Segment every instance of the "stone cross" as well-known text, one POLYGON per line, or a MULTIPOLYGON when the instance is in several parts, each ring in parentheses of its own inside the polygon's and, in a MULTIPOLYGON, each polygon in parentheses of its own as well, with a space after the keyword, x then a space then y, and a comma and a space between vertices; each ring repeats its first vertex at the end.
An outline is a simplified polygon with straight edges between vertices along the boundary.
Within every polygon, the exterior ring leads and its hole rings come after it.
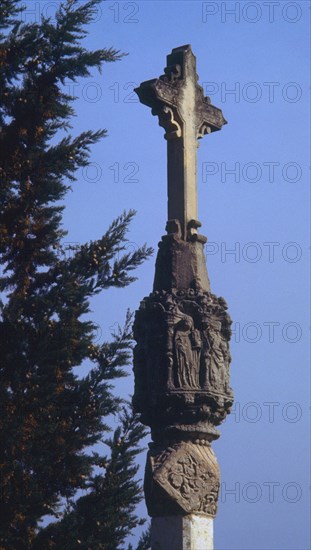
POLYGON ((198 225, 198 213, 196 161, 197 140, 206 134, 220 129, 226 123, 221 110, 211 104, 209 97, 204 97, 203 89, 198 83, 198 76, 196 72, 196 59, 192 52, 190 44, 172 50, 171 54, 167 56, 167 66, 164 70, 165 74, 156 79, 145 81, 135 90, 141 102, 152 108, 152 114, 159 116, 159 124, 166 129, 168 165, 168 221, 178 220, 182 237, 185 241, 188 236, 196 232, 198 225))
POLYGON ((144 491, 148 512, 151 517, 151 550, 213 550, 213 519, 216 515, 220 481, 219 466, 211 445, 220 435, 216 427, 227 417, 233 402, 233 393, 230 384, 230 348, 231 322, 225 300, 211 293, 204 252, 205 237, 196 233, 199 226, 197 209, 196 152, 199 137, 220 129, 226 122, 220 110, 212 105, 197 82, 196 63, 190 45, 174 48, 168 57, 164 75, 142 83, 136 90, 141 102, 152 108, 152 114, 159 116, 159 124, 165 128, 168 151, 168 210, 167 235, 162 236, 157 257, 153 292, 143 299, 135 316, 134 337, 137 343, 134 350, 135 391, 133 398, 134 410, 139 413, 142 423, 151 427, 151 437, 145 473, 144 491))

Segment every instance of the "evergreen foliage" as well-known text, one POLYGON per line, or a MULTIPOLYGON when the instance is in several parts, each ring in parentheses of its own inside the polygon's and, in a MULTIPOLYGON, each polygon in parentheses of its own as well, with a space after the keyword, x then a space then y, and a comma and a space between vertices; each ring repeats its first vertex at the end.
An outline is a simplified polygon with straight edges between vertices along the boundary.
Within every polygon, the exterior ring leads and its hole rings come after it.
POLYGON ((134 280, 132 272, 152 252, 145 245, 132 253, 126 253, 126 234, 134 212, 122 213, 101 238, 79 247, 69 259, 61 251, 65 232, 62 226, 62 201, 75 178, 77 169, 89 164, 90 147, 106 135, 106 130, 86 131, 75 137, 70 135, 70 118, 74 115, 73 98, 64 92, 64 82, 87 76, 93 68, 100 69, 103 63, 119 60, 123 55, 114 49, 86 50, 82 42, 99 0, 81 2, 70 0, 60 5, 53 20, 43 17, 40 22, 23 23, 20 16, 21 4, 18 0, 1 0, 0 24, 0 250, 2 265, 0 287, 3 298, 0 304, 0 500, 0 548, 5 550, 84 549, 118 549, 133 528, 141 523, 135 514, 135 507, 142 495, 136 478, 137 468, 134 462, 144 430, 130 410, 114 397, 112 381, 125 374, 131 357, 131 316, 127 315, 125 326, 110 341, 99 345, 95 340, 95 325, 88 317, 91 297, 105 289, 126 286, 134 280), (111 438, 107 440, 107 417, 111 414, 121 414, 119 425, 111 438), (93 363, 87 376, 79 376, 79 368, 86 359, 93 363), (106 441, 102 454, 91 452, 90 446, 106 441), (39 526, 46 514, 55 519, 46 527, 39 526), (56 141, 60 130, 66 136, 56 141))

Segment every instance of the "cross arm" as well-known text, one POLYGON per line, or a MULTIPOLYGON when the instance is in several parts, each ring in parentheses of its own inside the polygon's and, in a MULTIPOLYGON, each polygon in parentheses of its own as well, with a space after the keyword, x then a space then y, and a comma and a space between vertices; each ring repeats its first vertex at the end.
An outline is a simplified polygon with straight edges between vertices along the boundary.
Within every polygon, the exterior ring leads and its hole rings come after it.
POLYGON ((197 137, 200 138, 205 134, 220 130, 227 122, 223 115, 222 110, 212 105, 208 96, 204 97, 202 89, 201 101, 198 102, 197 107, 197 137))
POLYGON ((175 86, 166 81, 164 76, 157 79, 154 79, 143 82, 139 87, 134 89, 138 96, 141 103, 151 107, 153 116, 159 116, 159 125, 163 127, 166 131, 164 138, 168 140, 182 136, 182 121, 179 115, 176 103, 177 103, 177 95, 175 86))

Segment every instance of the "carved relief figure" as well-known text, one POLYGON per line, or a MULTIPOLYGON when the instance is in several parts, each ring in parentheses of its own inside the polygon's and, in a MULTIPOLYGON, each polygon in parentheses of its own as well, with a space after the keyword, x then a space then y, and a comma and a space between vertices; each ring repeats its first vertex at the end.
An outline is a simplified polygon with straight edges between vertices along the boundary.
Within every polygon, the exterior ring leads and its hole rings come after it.
POLYGON ((190 316, 182 314, 182 318, 177 322, 175 330, 175 336, 174 340, 177 363, 177 367, 176 378, 178 387, 195 387, 195 383, 192 374, 192 362, 193 364, 192 350, 190 338, 191 332, 193 328, 193 321, 190 316))
POLYGON ((194 323, 192 317, 179 311, 178 320, 175 326, 175 332, 174 343, 177 369, 176 370, 176 376, 177 386, 183 388, 199 388, 199 382, 200 359, 201 347, 201 340, 200 331, 194 328, 194 323))
POLYGON ((227 344, 222 337, 220 330, 221 330, 221 323, 217 322, 209 324, 209 331, 208 329, 210 349, 209 360, 209 381, 212 386, 219 391, 224 391, 225 387, 228 355, 228 348, 227 344))
POLYGON ((208 389, 211 384, 210 377, 210 343, 207 330, 206 328, 207 324, 205 323, 203 324, 202 339, 202 347, 201 358, 203 378, 202 384, 204 389, 208 389))
POLYGON ((191 336, 192 336, 192 342, 193 364, 193 376, 195 380, 195 384, 197 388, 200 386, 200 361, 202 346, 202 340, 200 331, 198 329, 194 329, 191 336))

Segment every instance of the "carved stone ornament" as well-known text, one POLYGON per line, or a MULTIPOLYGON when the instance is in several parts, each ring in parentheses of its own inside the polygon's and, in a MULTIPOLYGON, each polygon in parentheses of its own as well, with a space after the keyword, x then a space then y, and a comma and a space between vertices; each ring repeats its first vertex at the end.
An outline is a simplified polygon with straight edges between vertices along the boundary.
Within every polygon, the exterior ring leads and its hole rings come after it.
POLYGON ((150 426, 153 441, 148 454, 145 479, 145 493, 148 510, 151 517, 196 514, 215 517, 219 487, 219 467, 209 443, 220 436, 216 427, 226 418, 234 401, 229 379, 231 322, 225 300, 211 293, 204 252, 205 237, 198 234, 197 203, 196 157, 198 139, 221 128, 226 122, 220 109, 213 106, 199 85, 195 61, 190 45, 175 48, 167 58, 167 65, 162 76, 142 83, 136 90, 141 102, 150 107, 166 131, 168 162, 168 221, 166 227, 167 235, 162 237, 157 256, 153 292, 142 300, 134 321, 134 337, 137 343, 134 353, 135 390, 133 400, 134 409, 139 412, 143 423, 150 426))
MULTIPOLYGON (((177 219, 180 225, 182 237, 186 239, 188 235, 187 231, 189 222, 198 218, 197 203, 196 161, 198 140, 207 134, 220 130, 226 122, 221 110, 211 104, 210 98, 204 96, 203 89, 198 83, 198 76, 196 70, 196 60, 189 45, 174 48, 167 58, 167 66, 164 70, 164 74, 158 78, 143 82, 135 91, 138 95, 141 102, 150 107, 153 115, 158 116, 160 125, 165 129, 165 138, 167 142, 168 186, 168 220, 177 219)), ((192 227, 192 234, 196 229, 192 227)))
POLYGON ((159 441, 172 437, 192 440, 202 437, 211 441, 219 436, 215 427, 223 421, 230 409, 233 402, 233 396, 229 379, 229 366, 231 359, 229 350, 230 326, 231 322, 225 301, 209 292, 190 289, 186 291, 156 291, 142 301, 140 308, 136 315, 134 327, 134 336, 137 342, 134 352, 134 362, 135 384, 134 405, 136 410, 141 413, 142 422, 151 427, 153 439, 159 441))
POLYGON ((177 48, 173 49, 172 53, 167 56, 167 67, 165 67, 164 72, 158 79, 154 79, 144 82, 135 90, 138 95, 141 102, 152 107, 152 114, 159 117, 159 124, 166 129, 165 139, 169 139, 181 136, 181 132, 171 133, 171 125, 176 123, 176 129, 181 127, 183 123, 187 123, 187 106, 183 99, 185 93, 185 89, 189 82, 194 83, 192 95, 194 98, 194 104, 192 107, 191 117, 197 132, 197 138, 201 138, 207 132, 202 130, 203 128, 209 128, 209 132, 217 131, 226 123, 221 110, 211 104, 210 97, 204 95, 203 89, 198 83, 198 77, 196 70, 195 58, 191 50, 190 44, 177 48), (170 115, 167 118, 168 111, 168 107, 170 115), (188 81, 186 77, 190 77, 188 81))
POLYGON ((162 450, 153 445, 148 453, 144 489, 149 516, 169 516, 179 514, 196 513, 213 517, 216 515, 219 490, 220 485, 219 478, 219 467, 215 455, 207 442, 198 441, 197 443, 182 442, 174 444, 162 450))

